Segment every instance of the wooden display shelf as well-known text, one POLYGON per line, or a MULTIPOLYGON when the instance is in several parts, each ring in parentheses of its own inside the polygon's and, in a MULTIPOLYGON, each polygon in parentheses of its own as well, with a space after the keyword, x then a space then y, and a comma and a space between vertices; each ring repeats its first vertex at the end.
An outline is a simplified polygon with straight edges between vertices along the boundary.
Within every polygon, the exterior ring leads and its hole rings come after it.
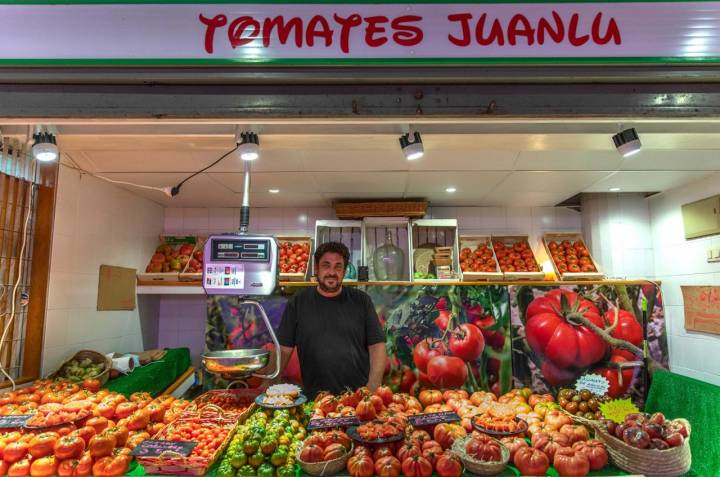
MULTIPOLYGON (((425 281, 421 282, 397 281, 343 282, 347 286, 413 286, 436 285, 483 286, 492 285, 543 286, 582 285, 602 284, 607 285, 661 285, 660 281, 640 280, 600 280, 594 281, 588 280, 566 281, 531 281, 527 280, 517 281, 489 281, 465 282, 455 281, 451 282, 445 281, 425 281)), ((171 294, 192 295, 197 294, 202 296, 206 293, 199 282, 149 282, 138 281, 137 295, 154 295, 171 294)), ((318 282, 279 282, 280 287, 295 287, 316 286, 318 282)))

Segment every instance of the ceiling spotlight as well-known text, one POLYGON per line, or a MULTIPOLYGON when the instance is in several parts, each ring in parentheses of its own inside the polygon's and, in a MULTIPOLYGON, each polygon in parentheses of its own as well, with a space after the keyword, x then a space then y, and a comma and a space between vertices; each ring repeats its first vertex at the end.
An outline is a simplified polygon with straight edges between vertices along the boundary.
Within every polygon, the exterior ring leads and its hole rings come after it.
POLYGON ((609 189, 609 192, 617 192, 621 191, 621 188, 617 187, 613 187, 609 189))
POLYGON ((458 190, 454 187, 448 187, 447 189, 446 187, 446 192, 449 193, 454 193, 458 190))
POLYGON ((272 194, 277 194, 281 191, 278 189, 269 189, 268 192, 272 194))
POLYGON ((612 138, 616 148, 621 155, 626 158, 640 152, 642 145, 635 128, 630 128, 621 131, 612 138))
POLYGON ((411 132, 401 136, 399 140, 402 150, 407 160, 416 160, 423 156, 424 150, 421 137, 419 132, 411 132))
POLYGON ((34 143, 32 147, 32 152, 35 159, 42 162, 49 162, 57 160, 58 156, 58 149, 55 136, 51 133, 47 132, 39 132, 33 135, 34 143))
POLYGON ((242 132, 240 136, 241 140, 238 144, 238 151, 242 160, 247 161, 252 161, 258 159, 259 155, 259 140, 257 134, 253 132, 242 132))

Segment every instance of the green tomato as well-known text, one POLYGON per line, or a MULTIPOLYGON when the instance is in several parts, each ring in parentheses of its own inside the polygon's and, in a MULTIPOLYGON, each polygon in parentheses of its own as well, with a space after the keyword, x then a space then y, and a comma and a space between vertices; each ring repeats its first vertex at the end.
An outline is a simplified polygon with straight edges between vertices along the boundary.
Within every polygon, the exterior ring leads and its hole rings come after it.
POLYGON ((288 455, 286 451, 278 450, 272 454, 272 455, 270 459, 271 464, 276 467, 284 465, 287 461, 288 455))
POLYGON ((266 464, 262 464, 257 470, 257 477, 274 477, 275 471, 275 469, 271 466, 273 465, 266 464))
POLYGON ((289 466, 285 465, 287 466, 283 466, 276 469, 276 477, 294 477, 295 475, 295 467, 293 466, 289 466))
POLYGON ((232 454, 229 462, 236 470, 246 465, 248 461, 247 455, 243 451, 239 451, 233 454, 232 454))
POLYGON ((259 451, 251 455, 248 459, 248 463, 253 467, 257 469, 259 466, 263 464, 264 460, 264 455, 259 451))
POLYGON ((237 472, 237 477, 254 477, 256 476, 256 472, 254 468, 249 465, 248 465, 241 467, 237 472))
POLYGON ((250 440, 245 442, 243 446, 243 452, 247 455, 251 455, 255 454, 258 450, 260 446, 260 442, 256 440, 252 439, 250 440))
POLYGON ((216 477, 234 477, 236 476, 235 469, 230 465, 223 462, 218 468, 216 475, 216 477))
POLYGON ((267 455, 271 455, 277 448, 277 444, 276 440, 270 439, 266 439, 261 442, 260 447, 261 450, 263 454, 267 455))

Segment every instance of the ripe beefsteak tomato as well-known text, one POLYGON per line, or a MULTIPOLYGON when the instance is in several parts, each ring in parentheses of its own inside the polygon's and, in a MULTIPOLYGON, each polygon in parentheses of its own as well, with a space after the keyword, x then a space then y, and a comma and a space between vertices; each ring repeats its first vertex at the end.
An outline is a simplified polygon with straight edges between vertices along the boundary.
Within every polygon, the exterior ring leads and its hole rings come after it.
POLYGON ((523 476, 545 476, 550 464, 547 455, 538 449, 528 447, 524 448, 520 448, 516 453, 513 462, 523 476))
MULTIPOLYGON (((629 342, 636 346, 641 346, 643 338, 643 332, 641 324, 636 318, 633 313, 623 310, 618 310, 618 324, 611 334, 615 338, 629 342)), ((608 327, 614 323, 615 319, 615 309, 611 309, 604 315, 604 319, 608 327)), ((629 351, 617 349, 613 350, 613 354, 620 354, 630 361, 635 359, 635 356, 629 351)))
POLYGON ((467 368, 464 361, 460 358, 451 356, 436 356, 429 360, 427 367, 428 377, 433 385, 443 388, 458 388, 464 385, 468 376, 467 368))
MULTIPOLYGON (((594 370, 593 373, 605 377, 608 381, 610 385, 608 391, 608 395, 612 398, 617 398, 626 394, 631 384, 634 372, 634 368, 626 368, 621 371, 618 368, 605 367, 594 370)), ((610 362, 617 363, 623 363, 628 361, 625 355, 621 354, 616 349, 611 356, 610 362)))
POLYGON ((566 447, 564 448, 558 449, 554 456, 553 465, 560 475, 564 477, 584 477, 589 473, 590 469, 589 460, 583 453, 577 452, 571 448, 566 447))
POLYGON ((603 320, 594 304, 588 300, 580 298, 576 293, 565 290, 555 289, 533 300, 527 308, 525 330, 528 343, 534 352, 544 357, 560 368, 586 368, 602 359, 607 349, 606 342, 589 328, 574 323, 569 320, 572 316, 580 315, 600 328, 604 328, 603 320))

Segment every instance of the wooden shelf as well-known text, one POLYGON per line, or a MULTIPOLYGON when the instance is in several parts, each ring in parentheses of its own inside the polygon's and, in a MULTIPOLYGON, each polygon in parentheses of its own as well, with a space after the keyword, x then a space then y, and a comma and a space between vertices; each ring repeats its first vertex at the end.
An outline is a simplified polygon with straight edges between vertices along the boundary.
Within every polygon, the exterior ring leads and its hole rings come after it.
MULTIPOLYGON (((345 283, 346 286, 419 286, 427 285, 442 286, 458 285, 465 286, 504 285, 554 286, 565 285, 642 285, 655 284, 660 285, 660 281, 640 280, 601 280, 595 281, 583 280, 581 281, 490 281, 468 282, 431 281, 415 282, 404 281, 390 282, 355 282, 345 283)), ((182 282, 160 281, 154 282, 138 281, 137 295, 205 295, 205 291, 199 282, 182 282)), ((315 286, 317 282, 279 282, 281 288, 315 286)))

